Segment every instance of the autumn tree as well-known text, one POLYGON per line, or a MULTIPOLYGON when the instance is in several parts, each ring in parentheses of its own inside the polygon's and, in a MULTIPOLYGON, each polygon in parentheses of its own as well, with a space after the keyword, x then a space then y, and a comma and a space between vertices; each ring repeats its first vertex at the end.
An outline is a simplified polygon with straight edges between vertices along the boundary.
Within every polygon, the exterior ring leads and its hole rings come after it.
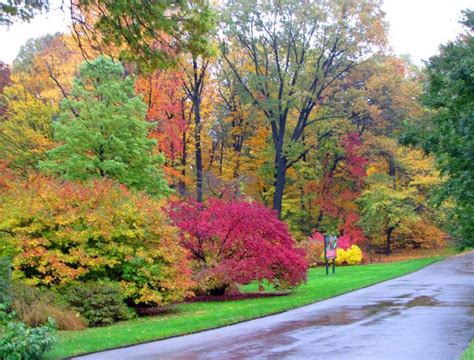
POLYGON ((70 0, 73 33, 81 48, 85 45, 102 51, 110 55, 115 55, 108 52, 108 49, 118 49, 118 56, 122 61, 136 63, 142 71, 147 72, 177 65, 177 54, 191 52, 195 54, 199 54, 206 51, 208 46, 208 33, 213 27, 213 13, 207 0, 189 1, 171 1, 145 2, 136 0, 123 2, 96 0, 70 0))
POLYGON ((0 117, 4 116, 5 110, 5 102, 3 94, 4 92, 4 88, 11 83, 11 72, 10 67, 6 64, 0 61, 0 117))
POLYGON ((177 203, 171 206, 170 215, 174 222, 182 231, 182 245, 191 252, 195 278, 199 285, 201 291, 208 292, 212 294, 223 294, 228 287, 234 283, 246 284, 254 280, 261 282, 265 280, 276 286, 285 287, 295 286, 305 280, 307 264, 304 258, 304 253, 295 248, 294 241, 288 231, 286 224, 279 220, 274 212, 255 202, 237 201, 228 201, 210 198, 206 203, 189 202, 177 203))
POLYGON ((223 29, 226 35, 222 45, 223 56, 231 66, 232 62, 228 54, 234 44, 242 49, 242 56, 247 57, 253 66, 243 71, 233 68, 249 100, 266 116, 271 128, 274 150, 275 184, 273 206, 281 217, 283 195, 285 187, 287 170, 303 157, 308 150, 301 141, 305 130, 314 123, 343 115, 330 110, 328 106, 334 94, 344 89, 338 85, 348 72, 369 56, 378 45, 382 45, 384 38, 384 29, 381 10, 377 2, 355 1, 330 2, 302 1, 287 0, 282 2, 267 1, 256 3, 233 1, 229 2, 225 10, 226 22, 223 29))
POLYGON ((189 193, 188 186, 190 182, 189 175, 189 166, 192 162, 190 158, 191 154, 190 144, 192 140, 192 114, 189 110, 189 100, 182 86, 184 79, 184 73, 176 68, 166 70, 158 70, 153 73, 139 76, 135 84, 136 91, 142 95, 147 106, 147 120, 153 124, 149 136, 157 140, 157 151, 166 155, 166 161, 163 166, 165 174, 170 184, 183 196, 189 193))
POLYGON ((164 160, 162 156, 152 155, 154 141, 147 138, 149 125, 145 119, 146 106, 143 102, 142 98, 134 95, 133 79, 124 76, 124 70, 122 65, 100 55, 96 60, 83 64, 80 68, 80 75, 74 82, 70 96, 62 101, 60 117, 54 127, 55 137, 61 144, 49 152, 50 160, 41 163, 43 168, 57 173, 67 179, 85 179, 101 177, 113 178, 131 187, 142 189, 154 194, 163 195, 169 191, 160 166, 164 160))

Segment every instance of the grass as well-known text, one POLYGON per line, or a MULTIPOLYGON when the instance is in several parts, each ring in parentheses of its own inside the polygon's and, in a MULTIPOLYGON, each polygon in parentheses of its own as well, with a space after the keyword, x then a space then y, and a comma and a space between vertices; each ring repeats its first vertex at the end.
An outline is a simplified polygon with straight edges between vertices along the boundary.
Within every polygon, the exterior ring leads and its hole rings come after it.
POLYGON ((461 357, 461 360, 474 360, 474 338, 473 338, 461 357))
MULTIPOLYGON (((326 299, 415 271, 443 258, 440 256, 427 258, 388 263, 341 267, 336 268, 336 274, 325 277, 324 268, 315 268, 309 270, 307 283, 299 287, 290 295, 286 296, 222 302, 201 302, 181 304, 177 305, 173 312, 163 315, 154 317, 140 318, 115 324, 107 327, 93 328, 80 331, 64 331, 59 333, 59 341, 51 352, 46 355, 48 359, 61 358, 128 345, 176 336, 223 326, 284 311, 326 299)), ((256 291, 258 287, 254 284, 244 287, 244 291, 256 291)))

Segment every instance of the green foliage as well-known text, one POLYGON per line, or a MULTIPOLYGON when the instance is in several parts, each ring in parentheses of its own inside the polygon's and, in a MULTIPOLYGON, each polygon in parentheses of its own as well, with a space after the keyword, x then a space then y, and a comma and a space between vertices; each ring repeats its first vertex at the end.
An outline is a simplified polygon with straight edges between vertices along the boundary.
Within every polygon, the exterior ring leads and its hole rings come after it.
POLYGON ((120 57, 127 61, 137 63, 141 70, 146 71, 168 67, 176 64, 176 55, 182 52, 190 52, 197 55, 207 52, 209 48, 209 33, 214 27, 214 15, 207 0, 191 0, 175 1, 171 0, 149 1, 130 0, 126 1, 81 0, 72 4, 73 18, 75 27, 80 29, 84 36, 84 41, 92 42, 93 47, 99 43, 103 46, 114 46, 120 50, 120 57), (96 11, 97 7, 100 7, 100 11, 96 11))
MULTIPOLYGON (((64 358, 89 352, 102 350, 201 331, 282 312, 290 309, 330 298, 351 291, 415 271, 440 259, 439 257, 396 262, 376 264, 371 264, 364 266, 345 266, 337 269, 335 276, 325 276, 323 267, 309 269, 307 284, 297 288, 289 296, 283 296, 241 300, 235 301, 185 303, 177 305, 175 315, 169 316, 144 318, 133 320, 103 328, 91 328, 84 331, 61 334, 61 338, 59 343, 47 357, 54 358, 64 358)), ((257 292, 259 288, 258 281, 241 288, 243 292, 257 292)))
POLYGON ((463 23, 467 29, 467 33, 459 37, 456 41, 440 47, 440 54, 431 58, 427 66, 428 86, 424 95, 424 102, 433 111, 431 121, 427 124, 421 124, 421 129, 417 128, 409 134, 405 140, 415 142, 422 145, 427 152, 433 153, 436 157, 438 169, 448 178, 439 194, 439 201, 454 200, 456 207, 454 214, 458 224, 455 234, 458 239, 458 243, 461 248, 474 246, 474 95, 474 38, 472 34, 474 30, 474 11, 469 10, 464 12, 465 17, 463 23))
POLYGON ((113 178, 128 186, 161 196, 170 193, 160 165, 164 163, 164 157, 153 154, 154 141, 147 138, 148 128, 152 125, 145 121, 146 106, 141 97, 134 95, 133 79, 124 76, 124 67, 101 55, 96 60, 83 64, 80 68, 80 75, 74 82, 70 98, 62 100, 60 117, 54 127, 54 137, 63 143, 49 152, 50 160, 41 163, 43 168, 60 174, 67 180, 82 180, 101 177, 113 178))
POLYGON ((397 188, 393 181, 388 175, 382 174, 374 174, 368 178, 368 187, 363 191, 361 196, 358 201, 362 208, 360 222, 366 232, 376 235, 382 235, 390 228, 395 228, 404 223, 416 221, 418 217, 415 211, 414 190, 410 188, 397 188))
POLYGON ((26 21, 30 21, 36 14, 44 10, 48 10, 49 6, 49 0, 7 0, 0 3, 0 25, 10 25, 16 20, 26 21))
POLYGON ((51 349, 56 340, 56 331, 54 321, 50 319, 47 325, 34 328, 30 328, 24 323, 15 321, 13 312, 7 313, 5 304, 0 304, 0 350, 1 358, 7 360, 31 360, 42 359, 44 354, 51 349))
POLYGON ((86 319, 89 326, 108 325, 118 321, 130 319, 133 315, 130 309, 126 306, 124 294, 122 292, 119 284, 108 282, 87 282, 85 283, 77 283, 69 285, 62 290, 65 300, 71 307, 77 311, 86 319))
POLYGON ((11 300, 11 259, 7 257, 0 257, 0 304, 3 303, 9 304, 11 300))

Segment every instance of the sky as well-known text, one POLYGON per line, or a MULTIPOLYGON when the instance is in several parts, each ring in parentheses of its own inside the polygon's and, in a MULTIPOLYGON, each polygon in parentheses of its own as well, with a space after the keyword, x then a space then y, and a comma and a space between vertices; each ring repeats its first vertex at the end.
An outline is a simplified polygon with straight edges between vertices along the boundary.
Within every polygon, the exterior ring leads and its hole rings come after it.
MULTIPOLYGON (((463 30, 458 22, 461 10, 468 8, 474 9, 474 0, 385 0, 383 6, 386 16, 386 20, 390 23, 389 34, 389 43, 395 54, 400 55, 409 55, 414 62, 420 65, 431 56, 436 54, 439 45, 453 39, 463 30)), ((63 32, 68 31, 69 21, 68 16, 60 10, 61 0, 51 0, 51 11, 47 14, 37 16, 29 23, 17 23, 8 28, 0 28, 0 61, 11 63, 16 56, 22 44, 26 42, 29 38, 42 36, 48 33, 63 32)))

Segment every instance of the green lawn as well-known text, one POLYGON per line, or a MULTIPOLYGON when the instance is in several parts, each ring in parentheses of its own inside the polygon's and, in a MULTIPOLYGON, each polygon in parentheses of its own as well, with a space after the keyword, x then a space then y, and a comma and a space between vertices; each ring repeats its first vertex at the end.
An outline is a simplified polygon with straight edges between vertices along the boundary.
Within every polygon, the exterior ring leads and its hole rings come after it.
MULTIPOLYGON (((289 296, 222 302, 206 302, 182 304, 178 305, 172 313, 160 316, 136 319, 115 324, 107 327, 93 328, 81 331, 59 332, 60 339, 53 351, 48 354, 47 359, 60 358, 132 344, 205 330, 284 311, 332 297, 415 271, 438 260, 443 257, 433 257, 428 258, 389 263, 374 264, 359 266, 337 267, 335 275, 325 277, 324 268, 309 269, 308 283, 299 287, 289 296)), ((256 290, 256 287, 248 286, 244 290, 256 290)))
POLYGON ((461 360, 474 360, 474 339, 472 339, 469 346, 466 349, 463 354, 461 358, 461 360))

